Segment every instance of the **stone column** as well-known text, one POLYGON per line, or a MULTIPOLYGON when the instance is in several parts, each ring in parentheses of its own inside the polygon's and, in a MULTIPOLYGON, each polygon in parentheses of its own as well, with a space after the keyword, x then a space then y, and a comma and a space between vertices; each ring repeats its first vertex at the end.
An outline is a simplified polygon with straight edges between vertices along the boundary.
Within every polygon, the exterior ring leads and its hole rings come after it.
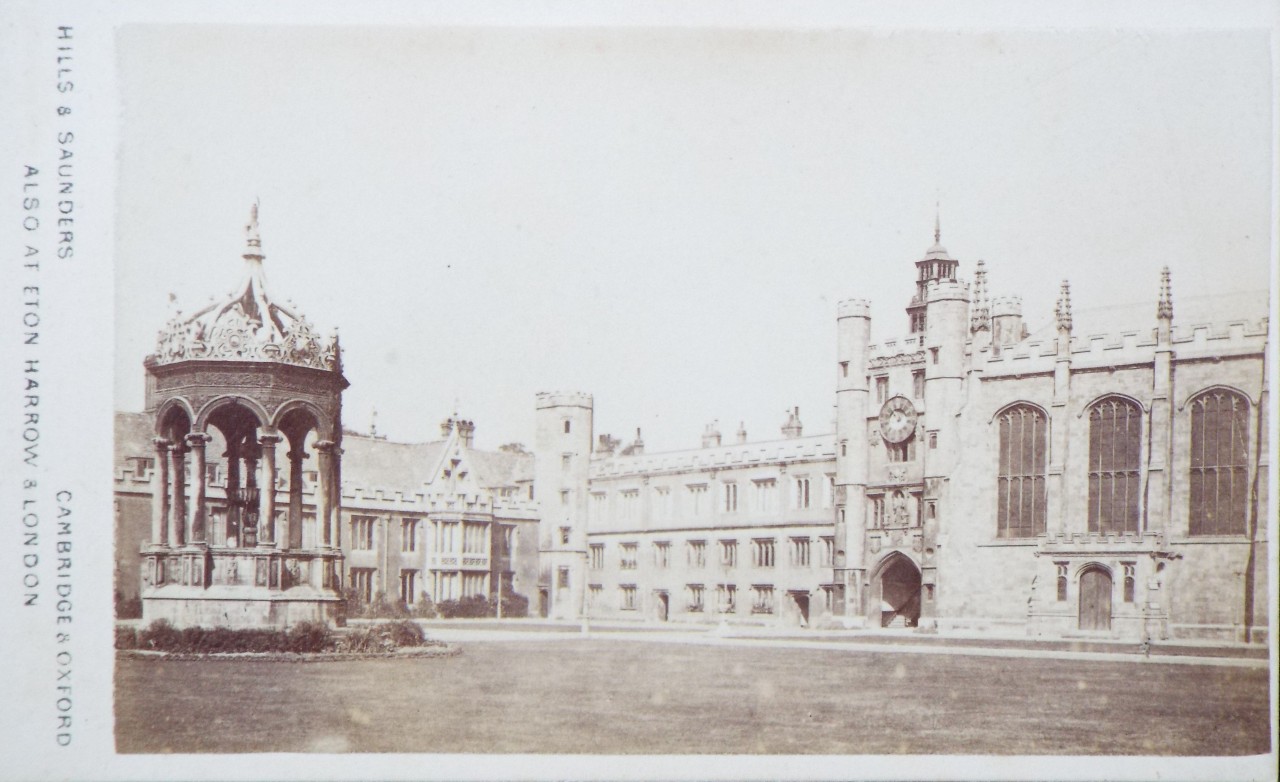
POLYGON ((281 547, 276 537, 275 522, 275 499, 276 479, 275 446, 282 440, 278 434, 264 434, 259 437, 261 448, 261 466, 262 472, 259 517, 260 532, 259 545, 267 547, 281 547))
POLYGON ((305 456, 300 442, 287 455, 290 461, 289 494, 289 506, 285 528, 281 536, 283 540, 285 548, 300 548, 302 537, 303 495, 303 460, 305 456))
POLYGON ((151 475, 152 502, 151 547, 168 545, 168 522, 170 510, 169 499, 169 450, 171 443, 164 438, 155 438, 153 442, 155 447, 155 467, 151 475))
POLYGON ((186 543, 185 533, 186 521, 185 447, 180 444, 174 444, 170 451, 171 465, 169 531, 169 542, 171 546, 180 546, 186 543))
POLYGON ((330 462, 330 479, 329 502, 330 526, 330 545, 337 550, 341 547, 341 506, 340 465, 343 449, 335 446, 331 451, 330 462))
MULTIPOLYGON (((258 488, 257 479, 257 467, 258 463, 257 454, 256 438, 251 432, 242 444, 240 450, 243 455, 244 463, 244 483, 247 495, 250 490, 258 488)), ((256 545, 261 534, 261 526, 263 522, 259 514, 258 525, 248 529, 246 524, 250 518, 251 510, 255 512, 259 510, 261 505, 260 497, 258 502, 259 508, 251 509, 247 507, 243 507, 242 532, 241 546, 246 547, 256 545), (247 530, 252 529, 252 535, 248 534, 247 530)))
POLYGON ((193 457, 192 511, 188 520, 186 541, 192 543, 201 543, 206 541, 205 527, 206 523, 206 470, 205 447, 211 438, 205 433, 192 433, 187 435, 185 442, 193 457))
POLYGON ((234 518, 236 533, 235 538, 237 547, 243 546, 243 522, 241 511, 234 503, 236 495, 241 486, 240 475, 240 454, 237 438, 229 437, 227 441, 227 449, 223 456, 227 459, 226 466, 225 492, 227 500, 227 517, 228 527, 234 518))
POLYGON ((315 495, 317 531, 317 547, 332 547, 331 525, 332 475, 332 459, 334 442, 320 439, 314 446, 318 454, 318 463, 317 467, 318 479, 315 495))

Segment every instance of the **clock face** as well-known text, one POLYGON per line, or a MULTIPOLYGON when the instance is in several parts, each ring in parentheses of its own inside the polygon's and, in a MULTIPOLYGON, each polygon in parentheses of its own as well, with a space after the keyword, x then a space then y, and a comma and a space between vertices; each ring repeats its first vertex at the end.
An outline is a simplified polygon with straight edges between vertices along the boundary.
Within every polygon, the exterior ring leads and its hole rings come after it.
POLYGON ((903 396, 895 396, 884 403, 879 416, 881 435, 887 442, 895 444, 903 442, 913 434, 916 426, 917 413, 911 401, 903 396))

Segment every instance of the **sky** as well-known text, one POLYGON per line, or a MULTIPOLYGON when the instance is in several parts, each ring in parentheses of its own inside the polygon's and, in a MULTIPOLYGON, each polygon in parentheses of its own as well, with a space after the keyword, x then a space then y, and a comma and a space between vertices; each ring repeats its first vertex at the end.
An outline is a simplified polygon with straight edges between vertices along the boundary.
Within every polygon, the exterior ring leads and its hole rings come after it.
POLYGON ((437 438, 439 422, 454 410, 475 421, 479 446, 532 442, 535 392, 568 389, 595 394, 595 430, 630 440, 639 426, 650 451, 696 447, 705 424, 717 419, 727 437, 743 422, 752 439, 776 438, 790 408, 799 406, 806 433, 830 432, 834 400, 836 303, 848 297, 871 300, 875 340, 904 333, 916 261, 932 243, 935 217, 963 278, 984 258, 993 295, 1020 295, 1031 328, 1050 319, 1060 279, 1069 278, 1076 307, 1155 301, 1162 265, 1172 269, 1175 306, 1179 295, 1265 288, 1269 279, 1272 149, 1270 66, 1266 33, 882 32, 811 30, 125 26, 119 31, 120 147, 118 156, 115 393, 118 410, 142 409, 144 359, 171 313, 170 293, 186 313, 231 291, 242 276, 243 227, 257 199, 269 291, 294 303, 324 332, 340 327, 346 373, 345 424, 367 432, 375 409, 377 431, 402 442, 437 438))

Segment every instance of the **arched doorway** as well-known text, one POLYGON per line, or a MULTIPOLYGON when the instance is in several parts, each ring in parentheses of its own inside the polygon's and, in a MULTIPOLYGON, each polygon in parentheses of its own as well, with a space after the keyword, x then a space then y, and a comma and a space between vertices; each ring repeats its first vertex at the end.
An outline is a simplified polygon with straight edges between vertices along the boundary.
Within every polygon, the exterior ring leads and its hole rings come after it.
POLYGON ((875 579, 880 599, 878 606, 881 627, 901 626, 908 627, 916 627, 920 614, 921 575, 917 566, 905 555, 895 552, 887 557, 882 564, 875 579))
POLYGON ((1105 631, 1111 629, 1112 600, 1113 587, 1111 573, 1100 565, 1089 565, 1081 571, 1079 581, 1080 586, 1079 609, 1079 629, 1089 631, 1105 631))
POLYGON ((665 591, 655 591, 655 600, 656 617, 658 621, 663 622, 668 621, 670 608, 669 601, 669 594, 665 591))

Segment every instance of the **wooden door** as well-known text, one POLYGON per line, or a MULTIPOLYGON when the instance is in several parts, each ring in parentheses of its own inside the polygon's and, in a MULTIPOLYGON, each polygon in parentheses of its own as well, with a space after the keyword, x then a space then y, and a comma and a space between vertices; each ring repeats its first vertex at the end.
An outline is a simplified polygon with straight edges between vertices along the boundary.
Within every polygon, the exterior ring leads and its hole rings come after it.
POLYGON ((1100 568, 1093 567, 1084 571, 1080 578, 1080 595, 1079 626, 1081 630, 1109 630, 1111 626, 1112 594, 1112 580, 1108 572, 1100 568))

